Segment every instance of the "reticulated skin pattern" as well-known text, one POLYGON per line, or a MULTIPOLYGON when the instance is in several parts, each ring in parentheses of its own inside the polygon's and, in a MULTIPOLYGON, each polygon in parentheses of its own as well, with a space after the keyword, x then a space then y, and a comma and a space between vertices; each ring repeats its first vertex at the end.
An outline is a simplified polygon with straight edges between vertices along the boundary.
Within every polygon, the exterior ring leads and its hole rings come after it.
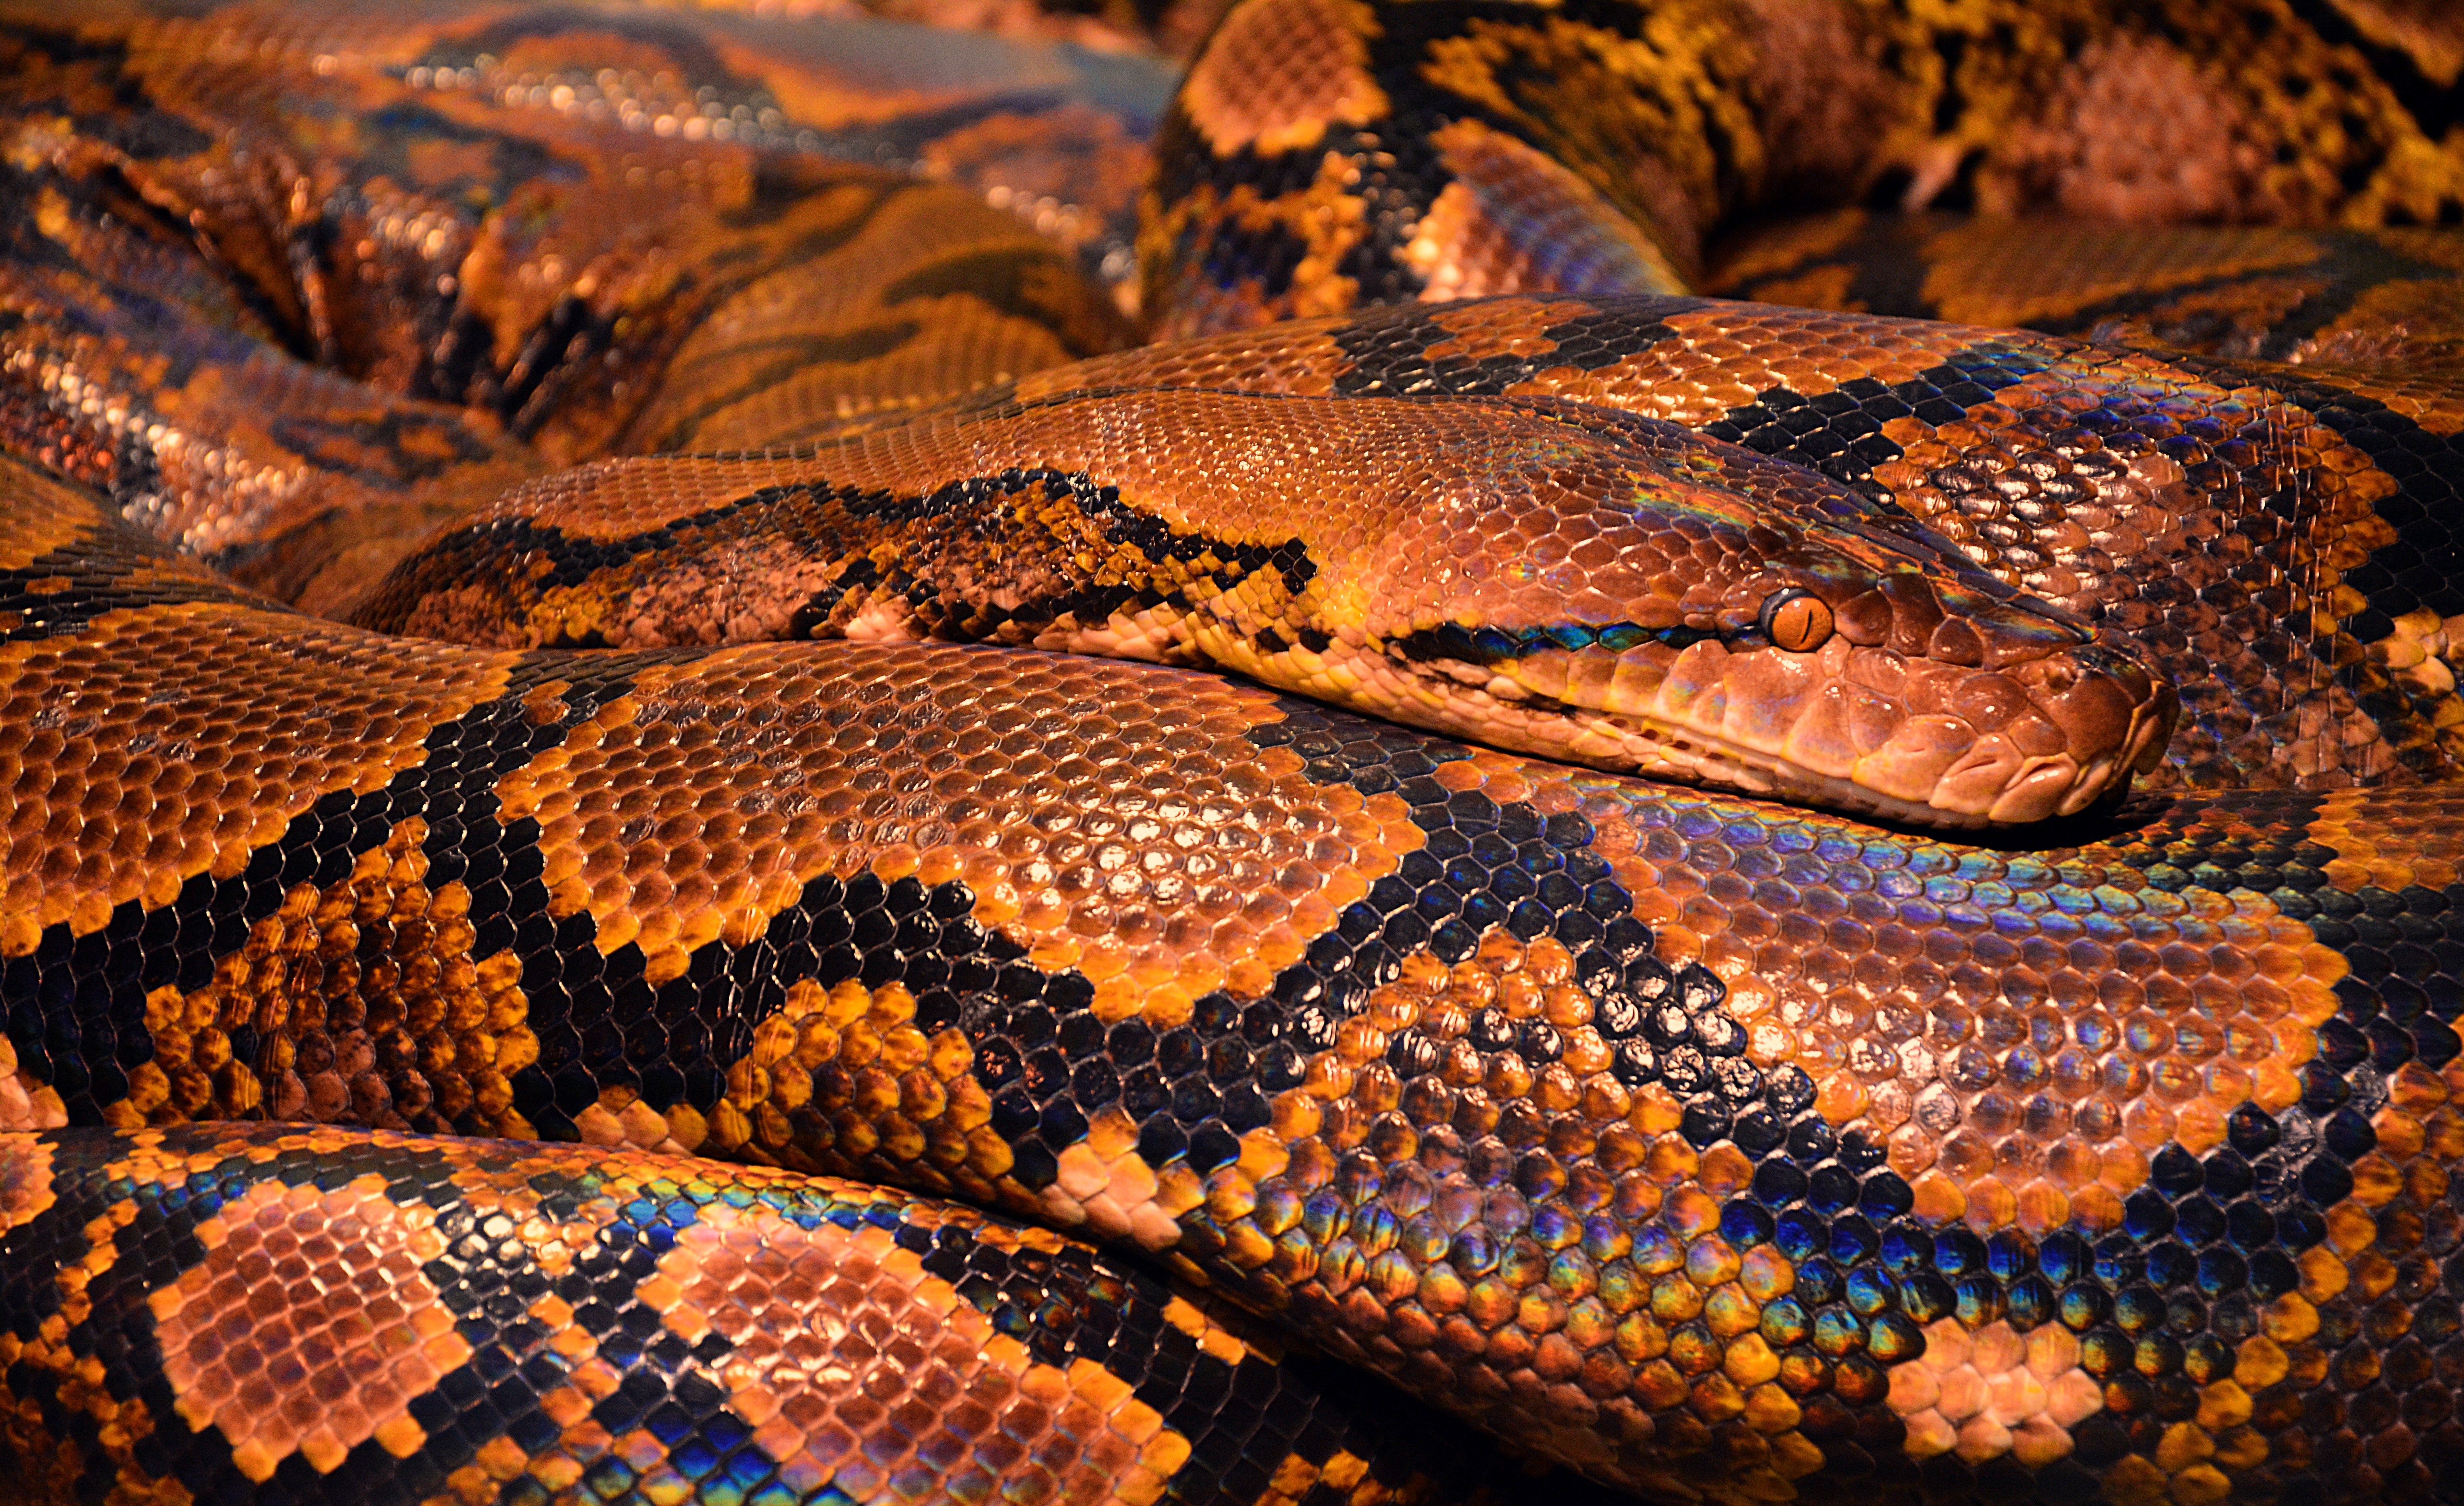
POLYGON ((630 646, 810 637, 976 639, 1228 669, 1351 708, 1528 752, 1933 827, 2027 824, 2113 802, 2161 758, 2176 714, 2173 693, 2131 651, 1975 570, 1946 571, 1950 545, 1806 509, 1787 518, 1724 481, 1751 457, 1663 427, 1642 447, 1509 404, 1104 389, 777 456, 619 460, 515 491, 419 548, 347 615, 379 630, 502 646, 630 646))
MULTIPOLYGON (((0 1284, 10 1313, 76 1323, 11 1345, 11 1451, 35 1497, 77 1498, 98 1464, 122 1486, 329 1500, 613 1497, 813 1499, 865 1487, 906 1499, 963 1498, 999 1487, 1014 1500, 1234 1501, 1314 1489, 1433 1502, 1523 1498, 1541 1485, 1471 1436, 1432 1437, 1400 1397, 1265 1340, 1255 1320, 1063 1236, 925 1197, 844 1181, 627 1150, 495 1142, 297 1126, 8 1132, 0 1213, 13 1247, 104 1269, 72 1297, 40 1281, 0 1284), (104 1378, 89 1403, 33 1418, 26 1386, 84 1374, 104 1378), (40 1434, 55 1416, 67 1446, 47 1451, 40 1434)), ((1610 1499, 1580 1481, 1556 1478, 1551 1498, 1610 1499)))
MULTIPOLYGON (((53 506, 47 553, 98 561, 18 609, 9 694, 79 710, 26 745, 62 774, 21 790, 8 864, 11 1112, 18 1123, 178 1127, 233 1115, 747 1158, 996 1207, 1204 1279, 1291 1335, 1611 1485, 1661 1495, 1868 1471, 1898 1481, 2024 1479, 2042 1493, 2155 1471, 2189 1489, 2264 1490, 2370 1448, 2430 1469, 2450 1445, 2429 1417, 2457 1328, 2444 1279, 2459 990, 2454 798, 2446 787, 2158 797, 2045 851, 1983 848, 1497 754, 1180 670, 968 646, 831 643, 613 653, 424 648, 425 660, 364 658, 384 639, 249 602, 133 541, 75 494, 25 476, 13 496, 53 506), (195 710, 165 733, 210 745, 217 717, 269 729, 256 762, 164 769, 139 720, 170 704, 195 710)), ((375 1401, 367 1423, 268 1430, 235 1469, 386 1449, 375 1401)), ((17 1450, 80 1472, 116 1435, 42 1406, 17 1450)), ((194 1430, 222 1416, 220 1369, 164 1372, 194 1430)), ((341 1209, 297 1189, 255 1194, 303 1231, 341 1209)), ((182 1264, 144 1297, 159 1335, 181 1283, 215 1289, 182 1264)), ((604 1269, 584 1263, 563 1299, 583 1315, 604 1269)), ((427 1371, 385 1370, 385 1396, 421 1394, 427 1371)), ((29 1205, 60 1195, 41 1168, 18 1174, 29 1205)), ((67 1355, 36 1314, 12 1332, 67 1355)))
POLYGON ((1016 33, 1209 35, 1185 75, 1145 56, 908 29, 932 0, 867 0, 867 17, 458 1, 0 5, 0 1500, 87 1503, 2451 1503, 2464 1479, 2464 554, 2455 22, 2397 0, 1914 5, 1893 0, 1280 0, 955 17, 1016 33))

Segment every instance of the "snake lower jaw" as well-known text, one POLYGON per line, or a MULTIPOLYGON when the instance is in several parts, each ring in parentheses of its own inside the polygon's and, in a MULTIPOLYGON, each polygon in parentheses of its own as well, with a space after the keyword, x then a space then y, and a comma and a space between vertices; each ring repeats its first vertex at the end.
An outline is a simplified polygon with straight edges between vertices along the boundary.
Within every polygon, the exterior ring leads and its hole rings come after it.
MULTIPOLYGON (((2114 752, 2083 762, 2068 753, 2028 755, 1997 733, 1979 739, 1948 769, 1929 778, 1921 759, 1914 763, 1912 785, 1930 786, 1924 802, 1933 824, 1975 828, 2014 826, 2077 815, 2123 799, 2134 777, 2151 771, 2160 761, 2176 714, 2172 692, 2169 687, 2134 710, 2127 732, 2114 752)), ((1901 769, 1884 757, 1859 762, 1852 782, 1862 790, 1887 789, 1903 782, 1901 769)))
MULTIPOLYGON (((1784 697, 1755 697, 1750 670, 1733 685, 1722 675, 1674 673, 1628 683, 1626 672, 1557 674, 1539 656, 1494 666, 1446 660, 1373 660, 1375 672, 1346 677, 1332 696, 1381 716, 1535 756, 1925 830, 1979 831, 2070 817, 2123 798, 2132 781, 2159 764, 2179 710, 2175 691, 2124 655, 2096 646, 1992 675, 1957 666, 1913 666, 1912 681, 1928 675, 1940 684, 1906 684, 1887 698, 1858 678, 1843 645, 1822 655, 1787 655, 1792 675, 1809 676, 1784 697)), ((1706 660, 1725 652, 1706 643, 1679 657, 1706 660)), ((1302 689, 1327 697, 1325 682, 1302 689)))

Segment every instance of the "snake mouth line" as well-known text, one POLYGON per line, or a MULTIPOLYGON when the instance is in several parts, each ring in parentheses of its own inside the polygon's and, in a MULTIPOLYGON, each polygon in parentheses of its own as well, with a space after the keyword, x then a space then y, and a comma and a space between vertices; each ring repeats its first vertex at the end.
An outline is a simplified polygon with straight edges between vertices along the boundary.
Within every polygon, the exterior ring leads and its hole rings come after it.
POLYGON ((2125 799, 2132 775, 2152 767, 2164 740, 2155 734, 2167 719, 2148 714, 2137 719, 2123 756, 2081 766, 2062 756, 2026 761, 2000 799, 1981 813, 1888 794, 1847 778, 1822 774, 1726 739, 1691 728, 1643 719, 1596 714, 1586 720, 1577 714, 1579 722, 1619 735, 1628 746, 1644 745, 1662 755, 1662 763, 1634 765, 1635 772, 1664 781, 1722 788, 1908 828, 1973 831, 2080 815, 2125 799), (2033 776, 2041 776, 2052 795, 2023 791, 2033 776))
POLYGON ((1618 653, 1652 643, 1679 651, 1702 642, 1724 642, 1731 639, 1717 629, 1682 625, 1654 628, 1626 623, 1595 627, 1569 624, 1509 631, 1488 627, 1470 629, 1449 624, 1395 638, 1386 645, 1389 653, 1410 662, 1432 665, 1446 663, 1491 666, 1556 649, 1572 653, 1596 649, 1618 653))
POLYGON ((2161 757, 2179 708, 2172 687, 2140 673, 2130 659, 2091 647, 2016 671, 2035 682, 2023 686, 2008 675, 1919 665, 1942 682, 1917 691, 1912 705, 1888 703, 1858 680, 1843 649, 1817 666, 1795 654, 1790 670, 1820 676, 1810 688, 1756 705, 1718 670, 1732 667, 1746 680, 1776 651, 1731 652, 1707 635, 1674 655, 1659 649, 1646 687, 1633 688, 1569 654, 1463 658, 1430 653, 1424 634, 1353 654, 1352 700, 1397 720, 1602 769, 1785 802, 1917 829, 1974 831, 2072 817, 2119 800, 2161 757), (1733 699, 1766 721, 1751 742, 1722 726, 1733 699), (1700 711, 1689 719, 1651 704, 1671 695, 1700 711), (1678 688, 1688 667, 1703 674, 1692 687, 1678 688), (1963 704, 1975 720, 1951 713, 1945 702, 1963 704))

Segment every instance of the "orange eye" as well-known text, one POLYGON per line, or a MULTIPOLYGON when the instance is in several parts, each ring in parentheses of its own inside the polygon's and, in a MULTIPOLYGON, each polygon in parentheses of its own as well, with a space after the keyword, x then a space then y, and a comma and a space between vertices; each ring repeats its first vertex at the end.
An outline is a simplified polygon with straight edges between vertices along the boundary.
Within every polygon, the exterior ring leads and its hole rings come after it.
POLYGON ((1789 589, 1774 593, 1764 602, 1760 614, 1760 626, 1766 637, 1774 647, 1793 652, 1808 652, 1821 645, 1834 631, 1834 614, 1826 603, 1803 589, 1789 589))

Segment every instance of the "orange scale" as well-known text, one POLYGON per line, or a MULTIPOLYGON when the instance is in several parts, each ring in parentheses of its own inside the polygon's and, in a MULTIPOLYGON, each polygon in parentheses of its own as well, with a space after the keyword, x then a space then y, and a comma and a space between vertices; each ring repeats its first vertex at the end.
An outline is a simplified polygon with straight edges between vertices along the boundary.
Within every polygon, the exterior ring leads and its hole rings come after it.
POLYGON ((2405 1197, 2419 1209, 2433 1209, 2445 1200, 2453 1184, 2452 1175, 2445 1164, 2418 1155, 2405 1165, 2405 1197))
POLYGON ((2192 1007, 2194 997, 2190 986, 2180 979, 2168 973, 2157 973, 2146 977, 2140 986, 2141 995, 2148 1008, 2169 1014, 2188 1012, 2192 1007))
POLYGON ((1939 1163, 1945 1174, 1961 1183, 1970 1182, 1987 1174, 1997 1161, 1992 1141, 1973 1130, 1964 1129, 1947 1139, 1941 1146, 1939 1163))
POLYGON ((2039 1145, 2049 1145, 2069 1136, 2072 1115, 2071 1105, 2061 1097, 2046 1093, 2039 1093, 2031 1096, 2023 1106, 2020 1118, 2020 1130, 2039 1145))

